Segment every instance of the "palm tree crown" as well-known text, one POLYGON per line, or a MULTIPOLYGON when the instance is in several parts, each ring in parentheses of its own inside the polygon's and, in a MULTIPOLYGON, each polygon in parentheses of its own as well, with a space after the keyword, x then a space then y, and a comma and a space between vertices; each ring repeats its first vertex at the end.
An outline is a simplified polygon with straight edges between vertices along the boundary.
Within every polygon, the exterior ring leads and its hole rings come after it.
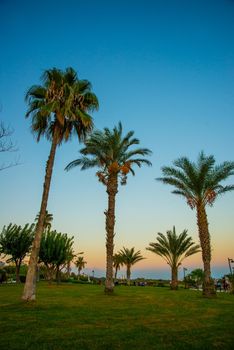
POLYGON ((44 71, 42 78, 44 85, 35 85, 30 88, 25 96, 29 106, 26 117, 32 116, 32 131, 37 134, 38 142, 43 134, 51 141, 56 132, 57 145, 63 141, 67 141, 71 137, 73 132, 77 134, 80 140, 83 140, 87 133, 92 130, 93 124, 92 119, 88 112, 98 109, 98 101, 96 95, 91 92, 91 85, 89 81, 85 80, 79 80, 76 72, 71 68, 67 68, 64 72, 55 68, 44 71))
POLYGON ((69 163, 65 170, 69 170, 76 166, 81 166, 81 171, 93 167, 97 167, 101 169, 97 173, 98 178, 103 184, 107 185, 109 175, 118 175, 121 179, 121 183, 122 185, 126 184, 127 175, 130 171, 134 176, 135 173, 132 167, 135 163, 140 168, 143 163, 147 165, 151 165, 150 161, 144 158, 138 158, 138 156, 150 155, 151 151, 145 148, 138 148, 134 150, 128 150, 131 146, 139 144, 139 140, 133 137, 134 133, 133 131, 128 132, 126 136, 122 136, 122 125, 120 122, 117 127, 114 127, 113 131, 107 128, 103 131, 95 130, 85 142, 85 147, 80 152, 83 156, 80 158, 69 163))
POLYGON ((120 250, 118 254, 120 255, 124 264, 131 266, 144 259, 146 258, 142 257, 140 250, 135 252, 135 248, 133 247, 129 249, 129 248, 122 247, 124 248, 120 250))
POLYGON ((118 270, 120 270, 120 268, 123 264, 123 261, 122 256, 118 253, 117 253, 113 255, 113 266, 115 270, 115 280, 117 277, 118 270))
POLYGON ((75 262, 75 265, 78 269, 79 274, 80 272, 84 267, 85 269, 85 265, 88 263, 85 261, 84 262, 84 257, 80 257, 80 255, 75 262))
MULTIPOLYGON (((44 227, 45 231, 46 229, 51 230, 53 218, 53 214, 50 214, 46 209, 46 212, 44 220, 44 227)), ((36 217, 35 222, 39 222, 38 221, 40 214, 39 212, 36 217)))
POLYGON ((228 178, 229 176, 234 175, 234 162, 225 162, 215 167, 215 160, 214 156, 206 156, 202 151, 199 155, 197 163, 191 162, 188 158, 184 157, 177 159, 174 163, 175 167, 163 167, 162 170, 164 176, 157 179, 163 183, 173 185, 176 189, 171 192, 173 193, 185 197, 189 205, 193 210, 199 203, 206 207, 206 204, 212 205, 217 197, 219 195, 228 191, 234 190, 234 185, 230 185, 222 186, 220 183, 228 178))

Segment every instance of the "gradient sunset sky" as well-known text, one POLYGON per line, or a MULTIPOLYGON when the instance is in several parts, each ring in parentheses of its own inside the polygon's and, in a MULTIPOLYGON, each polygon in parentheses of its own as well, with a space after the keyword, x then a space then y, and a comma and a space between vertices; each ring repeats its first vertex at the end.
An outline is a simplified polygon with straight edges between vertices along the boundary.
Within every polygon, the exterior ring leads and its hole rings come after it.
MULTIPOLYGON (((0 0, 0 35, 1 39, 0 74, 0 120, 15 129, 12 139, 17 142, 19 152, 0 156, 3 161, 12 160, 19 155, 21 165, 1 172, 0 226, 7 225, 11 222, 23 225, 28 222, 33 222, 40 206, 45 167, 50 147, 46 139, 37 144, 30 130, 30 120, 25 119, 26 105, 24 98, 27 89, 34 84, 40 83, 40 77, 45 69, 56 67, 62 69, 71 66, 77 71, 80 79, 88 79, 92 84, 93 90, 99 98, 100 110, 93 115, 96 128, 112 127, 121 121, 125 131, 134 130, 136 137, 140 139, 142 147, 150 148, 153 153, 150 159, 154 166, 136 169, 136 177, 129 177, 127 186, 120 188, 117 196, 115 250, 133 246, 147 258, 135 266, 133 277, 142 276, 159 278, 169 277, 169 269, 162 259, 145 250, 149 242, 155 241, 157 232, 164 233, 175 225, 178 234, 185 229, 198 243, 198 235, 196 223, 196 213, 189 208, 183 199, 171 194, 171 188, 154 180, 161 175, 161 167, 184 155, 195 161, 201 149, 208 155, 213 154, 218 163, 234 158, 234 0, 162 0, 76 1, 68 0, 14 1, 0 0)), ((105 219, 103 213, 107 206, 105 187, 98 182, 93 169, 82 173, 78 168, 67 173, 63 170, 68 163, 78 157, 78 150, 82 147, 75 140, 58 148, 47 210, 54 215, 53 229, 75 236, 75 251, 83 251, 88 263, 86 273, 94 270, 96 275, 102 275, 105 267, 105 219)), ((227 257, 234 258, 234 192, 219 198, 212 208, 207 209, 211 236, 213 275, 218 276, 228 272, 227 257)), ((201 266, 201 254, 186 259, 184 264, 189 270, 201 266)), ((234 183, 234 177, 229 182, 234 183)))

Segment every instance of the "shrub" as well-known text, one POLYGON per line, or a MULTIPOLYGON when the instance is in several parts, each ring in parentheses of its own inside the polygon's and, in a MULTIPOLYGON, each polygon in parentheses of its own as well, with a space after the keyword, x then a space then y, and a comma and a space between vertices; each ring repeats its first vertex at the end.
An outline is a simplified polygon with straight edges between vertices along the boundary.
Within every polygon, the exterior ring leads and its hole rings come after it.
POLYGON ((7 274, 5 270, 4 269, 0 269, 0 283, 6 282, 7 280, 7 274))

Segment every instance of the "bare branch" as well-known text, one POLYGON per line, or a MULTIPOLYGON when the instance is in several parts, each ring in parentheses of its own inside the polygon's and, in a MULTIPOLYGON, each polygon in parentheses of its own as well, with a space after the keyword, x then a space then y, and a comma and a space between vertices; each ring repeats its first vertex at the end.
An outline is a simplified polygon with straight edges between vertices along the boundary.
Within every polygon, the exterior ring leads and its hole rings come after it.
POLYGON ((0 152, 13 152, 17 151, 16 145, 14 144, 10 138, 11 135, 13 134, 14 130, 8 126, 9 127, 5 127, 4 123, 1 120, 0 125, 0 152))
POLYGON ((0 165, 0 171, 16 166, 17 166, 21 164, 18 160, 13 161, 15 162, 11 162, 7 164, 3 163, 0 165))
MULTIPOLYGON (((1 120, 0 125, 0 153, 9 152, 14 152, 18 151, 18 150, 15 143, 12 142, 11 138, 10 138, 14 131, 11 127, 7 126, 7 128, 1 120)), ((19 161, 20 160, 14 160, 16 161, 5 163, 0 164, 0 171, 3 170, 13 167, 20 164, 19 161)))

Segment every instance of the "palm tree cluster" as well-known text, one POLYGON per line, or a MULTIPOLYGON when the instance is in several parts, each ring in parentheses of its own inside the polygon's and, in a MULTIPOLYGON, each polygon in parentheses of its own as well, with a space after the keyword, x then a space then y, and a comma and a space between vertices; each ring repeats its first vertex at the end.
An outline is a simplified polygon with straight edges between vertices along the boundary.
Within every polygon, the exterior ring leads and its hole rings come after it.
MULTIPOLYGON (((113 293, 114 288, 113 277, 113 263, 117 271, 120 265, 114 251, 115 203, 119 185, 125 185, 129 174, 135 175, 134 167, 144 165, 151 166, 151 162, 146 158, 152 153, 149 149, 139 147, 139 140, 134 137, 134 132, 130 131, 124 136, 121 122, 112 129, 97 130, 93 131, 93 121, 90 113, 98 109, 98 100, 92 89, 90 82, 86 80, 80 80, 77 74, 72 68, 68 68, 64 71, 55 68, 45 71, 42 77, 43 84, 32 86, 26 94, 26 101, 28 105, 26 116, 31 118, 31 129, 39 142, 43 135, 50 141, 51 145, 49 156, 46 164, 45 175, 41 204, 35 231, 35 236, 32 247, 26 281, 22 298, 27 301, 35 299, 36 287, 35 278, 42 236, 46 223, 47 205, 56 151, 61 144, 71 139, 73 135, 77 136, 79 141, 84 142, 84 146, 80 152, 80 157, 66 165, 66 171, 78 166, 83 170, 96 167, 98 180, 105 186, 108 197, 107 209, 105 213, 106 223, 106 272, 105 293, 113 293)), ((197 163, 193 163, 186 157, 180 158, 174 162, 174 166, 162 168, 163 176, 157 180, 175 187, 174 193, 185 198, 188 204, 192 209, 196 209, 199 236, 205 275, 203 292, 206 297, 215 292, 212 284, 210 268, 211 256, 210 236, 206 211, 206 205, 212 205, 219 195, 234 189, 234 185, 224 186, 220 184, 234 174, 234 162, 225 162, 216 166, 214 156, 207 156, 202 152, 199 156, 197 163)), ((198 246, 194 244, 185 231, 177 236, 174 228, 165 236, 159 233, 156 243, 151 243, 147 249, 162 256, 173 269, 173 287, 176 287, 176 272, 182 259, 198 251, 198 246)), ((131 249, 123 248, 120 252, 127 267, 127 275, 130 281, 130 273, 132 264, 128 258, 135 256, 135 262, 142 259, 139 251, 135 252, 131 249)), ((82 260, 77 264, 82 267, 82 260)))
POLYGON ((174 167, 162 167, 163 177, 157 179, 165 184, 171 185, 176 188, 171 192, 183 197, 191 209, 196 209, 197 222, 199 237, 202 253, 202 257, 204 268, 203 294, 208 297, 215 294, 214 284, 211 277, 211 246, 206 207, 208 205, 212 206, 217 198, 222 194, 234 190, 234 185, 228 185, 224 186, 220 183, 227 179, 232 175, 234 175, 234 162, 225 162, 219 165, 215 165, 215 160, 214 156, 206 156, 202 151, 198 157, 197 163, 192 162, 185 156, 174 161, 174 167))
POLYGON ((113 256, 113 266, 115 269, 115 280, 117 277, 117 273, 121 266, 125 265, 126 267, 126 272, 127 284, 130 285, 131 271, 132 266, 145 258, 142 256, 140 251, 135 252, 135 248, 133 247, 129 249, 124 247, 120 251, 113 256))

